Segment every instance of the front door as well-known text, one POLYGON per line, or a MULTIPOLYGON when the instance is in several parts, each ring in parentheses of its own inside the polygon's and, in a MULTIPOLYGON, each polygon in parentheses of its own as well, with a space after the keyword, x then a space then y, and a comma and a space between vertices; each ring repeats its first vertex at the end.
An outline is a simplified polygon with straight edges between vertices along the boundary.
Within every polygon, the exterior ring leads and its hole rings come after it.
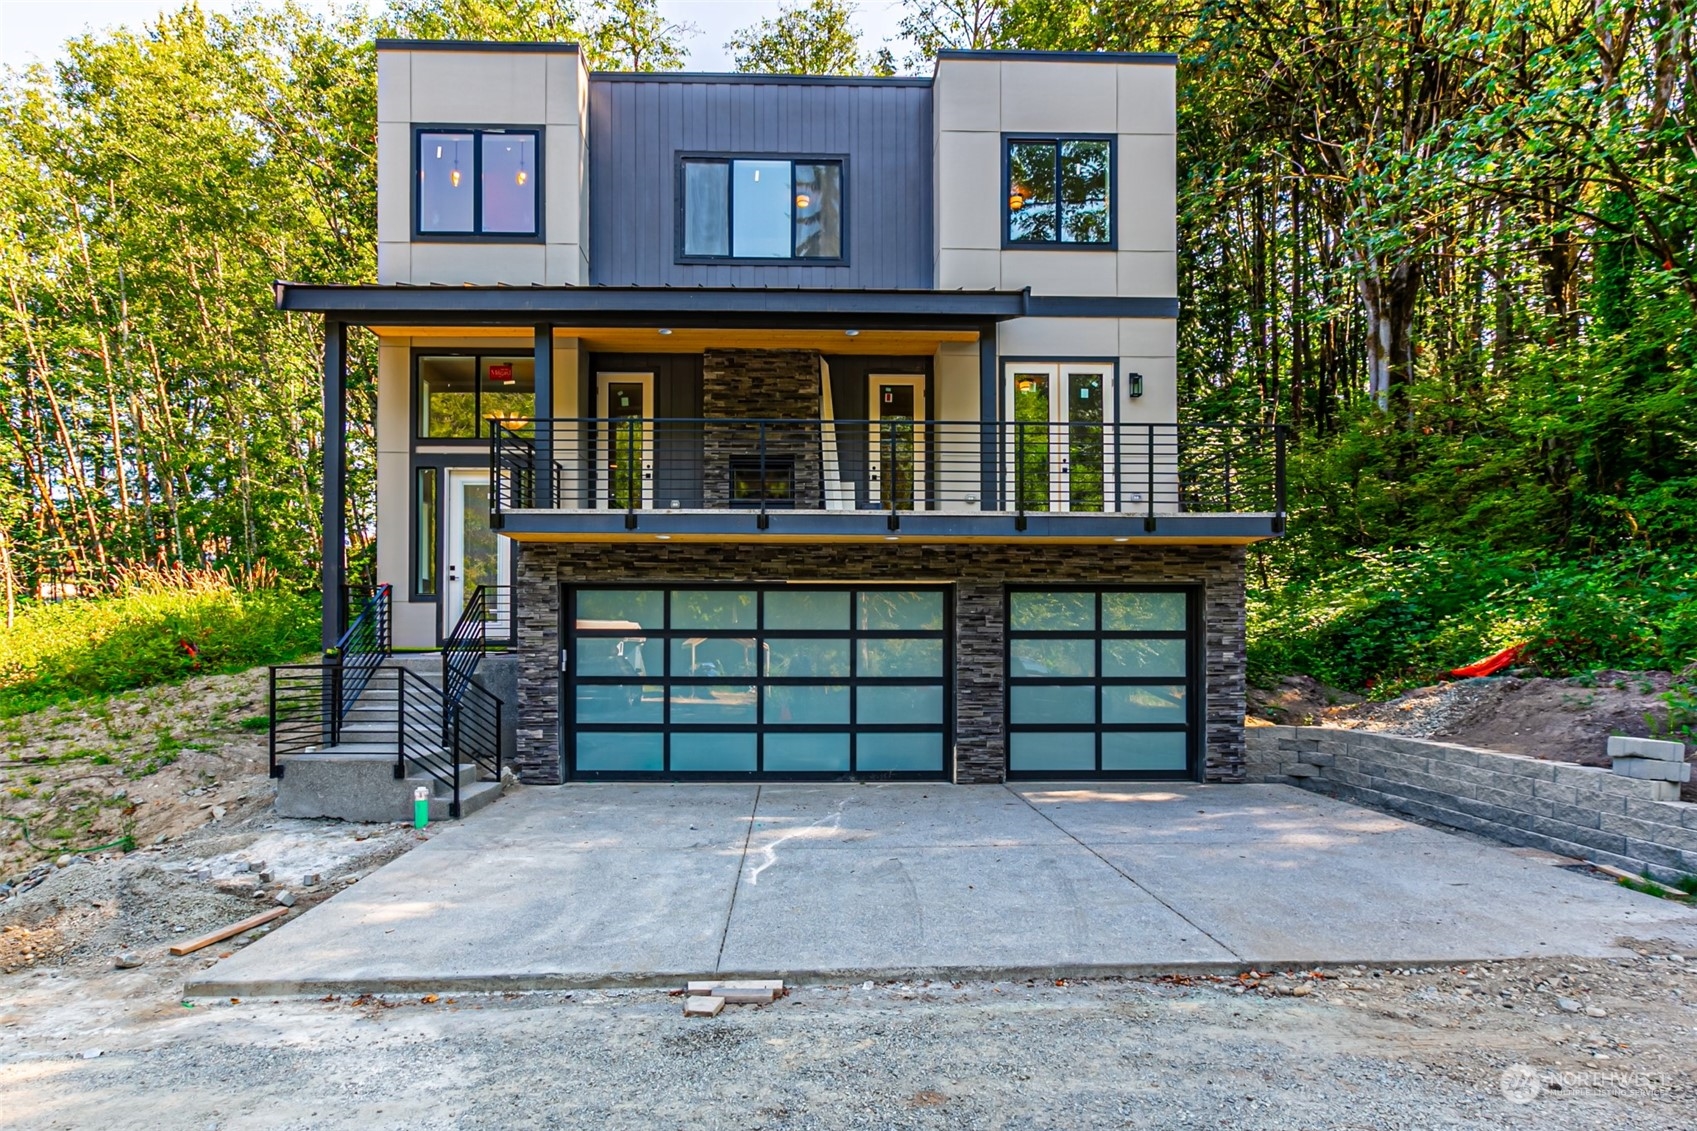
POLYGON ((502 587, 487 594, 487 630, 491 635, 505 635, 508 629, 508 603, 505 597, 510 580, 510 562, 501 538, 490 526, 490 484, 488 471, 451 469, 447 470, 448 498, 445 601, 442 630, 445 637, 459 620, 466 603, 479 586, 502 587))
POLYGON ((1112 365, 1080 363, 1076 364, 1015 364, 1008 368, 1009 419, 1015 423, 1009 451, 1009 494, 1022 510, 1096 512, 1106 510, 1105 502, 1114 498, 1114 458, 1106 443, 1114 420, 1111 407, 1112 365))
POLYGON ((611 509, 650 509, 654 504, 654 480, 653 375, 649 373, 603 373, 598 375, 598 417, 601 421, 600 450, 605 454, 600 494, 603 507, 611 509))
POLYGON ((915 510, 924 506, 926 476, 925 419, 925 377, 921 375, 872 375, 869 379, 869 499, 878 510, 915 510))

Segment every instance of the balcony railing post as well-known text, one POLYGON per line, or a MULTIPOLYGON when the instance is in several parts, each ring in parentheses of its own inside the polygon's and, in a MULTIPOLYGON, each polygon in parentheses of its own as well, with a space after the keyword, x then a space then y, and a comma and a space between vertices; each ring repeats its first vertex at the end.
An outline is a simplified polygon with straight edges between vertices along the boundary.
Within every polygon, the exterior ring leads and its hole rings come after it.
POLYGON ((1012 424, 1014 432, 1014 503, 1016 514, 1016 530, 1026 530, 1025 501, 1025 428, 1017 421, 1012 424))
MULTIPOLYGON (((1155 503, 1156 488, 1155 469, 1155 445, 1157 424, 1145 424, 1146 434, 1146 504, 1145 531, 1152 531, 1156 530, 1155 503)), ((1175 448, 1176 446, 1176 424, 1175 427, 1175 448)))
POLYGON ((635 529, 637 525, 636 512, 638 508, 636 469, 636 427, 639 422, 637 417, 625 417, 626 433, 623 449, 619 454, 619 458, 625 465, 626 514, 625 525, 626 529, 635 529))
POLYGON ((1282 424, 1273 425, 1275 452, 1274 514, 1273 533, 1283 533, 1286 515, 1286 426, 1282 424))
POLYGON ((395 771, 395 779, 404 779, 406 775, 406 685, 403 668, 396 668, 396 728, 397 760, 395 771))
MULTIPOLYGON (((767 498, 769 490, 767 459, 767 422, 763 419, 757 422, 758 484, 758 510, 757 527, 762 530, 769 529, 769 517, 767 511, 767 498)), ((791 487, 793 491, 794 484, 792 479, 791 487)))
POLYGON ((1227 512, 1232 512, 1232 440, 1228 431, 1225 436, 1225 442, 1223 446, 1223 471, 1225 508, 1227 512))

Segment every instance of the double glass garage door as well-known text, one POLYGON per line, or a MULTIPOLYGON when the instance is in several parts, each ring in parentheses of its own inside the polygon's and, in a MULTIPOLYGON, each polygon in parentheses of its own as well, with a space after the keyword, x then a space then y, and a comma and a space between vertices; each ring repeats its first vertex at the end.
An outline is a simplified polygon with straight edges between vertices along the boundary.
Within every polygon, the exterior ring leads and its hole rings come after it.
POLYGON ((946 739, 950 732, 949 603, 943 588, 794 586, 672 589, 617 587, 578 588, 567 592, 568 657, 565 684, 569 768, 574 777, 823 777, 940 778, 945 772, 946 739))
MULTIPOLYGON (((568 637, 563 706, 569 771, 573 777, 937 778, 947 776, 956 690, 949 592, 944 587, 794 586, 688 588, 585 587, 566 593, 568 637)), ((1006 594, 1005 719, 1009 778, 1193 778, 1199 761, 1198 593, 1175 588, 1012 588, 1006 594)), ((995 694, 975 672, 962 672, 962 696, 995 694)))

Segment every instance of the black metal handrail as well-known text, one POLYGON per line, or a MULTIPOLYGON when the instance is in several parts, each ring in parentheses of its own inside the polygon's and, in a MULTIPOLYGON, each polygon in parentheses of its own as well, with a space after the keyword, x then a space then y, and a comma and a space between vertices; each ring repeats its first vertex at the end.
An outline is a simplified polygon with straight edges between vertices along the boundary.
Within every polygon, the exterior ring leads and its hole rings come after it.
POLYGON ((338 727, 369 682, 373 673, 392 655, 392 586, 382 583, 375 589, 325 658, 327 665, 339 669, 333 683, 335 702, 333 726, 338 727))
POLYGON ((952 511, 1022 515, 1040 512, 1133 515, 1149 519, 1175 514, 1266 514, 1278 526, 1285 512, 1284 426, 1263 424, 1058 421, 961 421, 673 418, 620 418, 506 420, 491 441, 492 512, 543 508, 624 511, 631 526, 643 510, 748 510, 764 518, 772 510, 889 512, 893 524, 901 511, 952 511))
POLYGON ((370 694, 357 719, 333 727, 337 667, 333 665, 277 665, 269 669, 271 726, 268 753, 271 777, 283 777, 283 759, 293 755, 333 752, 340 745, 353 744, 366 753, 388 751, 394 758, 394 777, 402 780, 418 770, 448 794, 450 817, 461 814, 461 766, 474 766, 480 780, 499 780, 503 768, 501 700, 473 681, 462 688, 458 700, 450 700, 445 680, 441 686, 403 665, 382 666, 371 674, 367 688, 370 694))
POLYGON ((511 644, 515 630, 511 586, 478 585, 467 599, 461 614, 443 644, 444 685, 451 701, 457 701, 493 644, 511 644), (491 636, 491 626, 499 626, 499 636, 491 636))

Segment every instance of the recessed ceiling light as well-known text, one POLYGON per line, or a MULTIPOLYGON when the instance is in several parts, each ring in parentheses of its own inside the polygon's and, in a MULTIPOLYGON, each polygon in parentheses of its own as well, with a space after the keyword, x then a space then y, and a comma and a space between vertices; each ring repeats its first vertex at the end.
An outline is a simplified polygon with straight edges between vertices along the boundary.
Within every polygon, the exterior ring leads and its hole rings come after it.
POLYGON ((846 337, 856 337, 860 335, 860 330, 856 329, 848 329, 844 331, 846 337))
POLYGON ((656 535, 657 540, 670 540, 672 536, 663 534, 656 535))
POLYGON ((669 328, 659 328, 658 333, 662 336, 670 336, 673 331, 669 328))
POLYGON ((885 541, 896 542, 900 541, 899 536, 885 536, 885 541))
POLYGON ((1127 537, 1116 537, 1112 540, 1116 543, 1124 543, 1129 542, 1130 539, 1127 537))

